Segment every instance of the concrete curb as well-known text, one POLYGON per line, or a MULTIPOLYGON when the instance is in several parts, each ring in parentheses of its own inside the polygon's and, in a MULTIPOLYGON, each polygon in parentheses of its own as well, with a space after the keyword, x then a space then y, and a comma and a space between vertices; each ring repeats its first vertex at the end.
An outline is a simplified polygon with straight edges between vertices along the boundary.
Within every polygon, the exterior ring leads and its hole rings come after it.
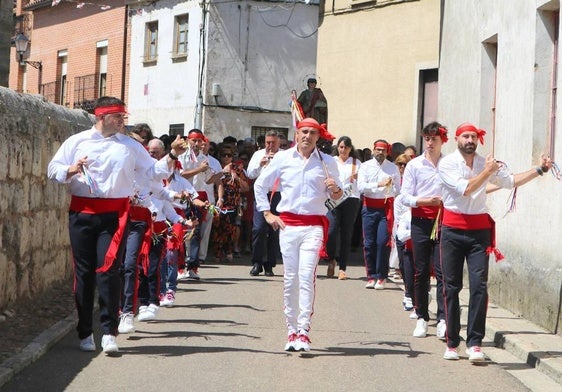
POLYGON ((492 304, 490 304, 487 322, 487 334, 493 341, 496 347, 504 349, 527 364, 549 377, 554 381, 562 386, 562 337, 554 334, 530 322, 492 304))
POLYGON ((0 387, 10 381, 16 374, 29 365, 37 360, 43 355, 60 340, 76 327, 76 316, 74 312, 52 326, 40 334, 19 353, 5 360, 0 366, 0 387))

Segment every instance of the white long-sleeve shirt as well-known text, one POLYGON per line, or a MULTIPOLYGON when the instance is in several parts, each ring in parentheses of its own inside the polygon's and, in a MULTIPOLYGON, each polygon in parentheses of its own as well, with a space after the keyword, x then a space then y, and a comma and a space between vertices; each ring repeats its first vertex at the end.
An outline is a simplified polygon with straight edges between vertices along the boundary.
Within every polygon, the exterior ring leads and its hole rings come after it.
POLYGON ((208 199, 211 204, 214 204, 215 200, 214 189, 214 184, 207 184, 207 182, 213 174, 220 172, 222 168, 219 161, 212 157, 204 155, 201 151, 197 156, 193 151, 189 150, 178 157, 182 165, 183 170, 191 170, 200 166, 203 161, 207 160, 209 164, 209 168, 204 172, 198 173, 191 177, 189 181, 197 191, 202 191, 206 192, 208 199))
POLYGON ((383 199, 396 196, 400 192, 401 184, 400 172, 395 164, 385 159, 381 165, 376 159, 372 159, 362 164, 358 172, 358 189, 364 196, 375 199, 383 199), (377 185, 390 177, 392 178, 392 184, 389 190, 384 186, 377 185))
POLYGON ((155 162, 141 144, 128 136, 119 133, 109 137, 103 137, 100 132, 94 127, 71 136, 65 140, 48 165, 48 177, 59 182, 68 184, 70 194, 81 197, 94 198, 121 198, 133 196, 135 192, 135 177, 140 176, 160 181, 171 173, 166 157, 155 162), (87 157, 87 172, 97 186, 98 192, 94 194, 90 193, 90 188, 84 176, 79 174, 73 176, 67 179, 68 168, 84 157, 87 157))
POLYGON ((409 207, 417 207, 417 199, 425 197, 441 196, 442 192, 441 183, 438 170, 438 166, 434 166, 432 162, 427 159, 424 153, 408 162, 405 168, 400 192, 403 197, 402 203, 409 207))
POLYGON ((358 187, 358 182, 356 178, 351 181, 352 172, 357 174, 362 162, 355 158, 355 168, 353 168, 354 158, 348 156, 348 159, 344 162, 337 158, 335 158, 338 168, 340 182, 342 183, 343 189, 350 189, 351 193, 349 197, 360 198, 360 193, 358 187))
POLYGON ((484 170, 486 159, 475 153, 472 170, 466 163, 458 149, 441 159, 438 166, 439 174, 442 184, 442 196, 445 209, 458 213, 471 215, 487 213, 488 209, 486 203, 486 187, 487 181, 504 188, 513 188, 514 184, 514 176, 505 170, 500 170, 496 173, 490 176, 480 187, 470 194, 465 196, 464 193, 468 185, 469 179, 474 178, 484 170))
POLYGON ((278 179, 281 189, 281 200, 276 208, 278 212, 289 212, 301 215, 324 215, 329 211, 324 203, 330 195, 325 184, 326 176, 324 163, 330 177, 341 187, 338 177, 338 169, 334 158, 315 149, 308 160, 297 151, 297 146, 290 149, 278 152, 262 172, 254 184, 255 200, 258 211, 265 211, 271 208, 266 194, 271 190, 278 179))

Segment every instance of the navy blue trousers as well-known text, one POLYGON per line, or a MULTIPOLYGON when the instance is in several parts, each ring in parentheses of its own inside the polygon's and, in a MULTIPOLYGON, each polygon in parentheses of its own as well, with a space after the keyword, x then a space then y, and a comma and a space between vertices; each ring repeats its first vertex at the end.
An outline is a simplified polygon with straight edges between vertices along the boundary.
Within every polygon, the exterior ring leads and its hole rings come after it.
POLYGON ((363 234, 364 240, 364 255, 367 277, 370 279, 385 279, 388 277, 390 250, 388 245, 389 235, 387 227, 387 219, 385 213, 385 209, 379 209, 363 206, 362 211, 363 234))

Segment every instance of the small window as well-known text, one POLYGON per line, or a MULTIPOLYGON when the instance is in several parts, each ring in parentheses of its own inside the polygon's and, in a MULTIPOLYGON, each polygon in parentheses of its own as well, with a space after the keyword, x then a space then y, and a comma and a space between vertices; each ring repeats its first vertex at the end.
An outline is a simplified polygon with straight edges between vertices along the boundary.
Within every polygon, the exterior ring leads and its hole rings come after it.
POLYGON ((145 41, 145 51, 144 62, 153 62, 157 60, 158 40, 158 22, 156 21, 154 22, 150 22, 146 24, 145 41))
POLYGON ((189 17, 188 13, 183 15, 179 15, 175 17, 175 25, 174 38, 175 40, 173 57, 186 57, 188 50, 188 23, 189 17))
POLYGON ((169 127, 169 135, 174 137, 177 135, 184 136, 184 124, 170 124, 169 127))

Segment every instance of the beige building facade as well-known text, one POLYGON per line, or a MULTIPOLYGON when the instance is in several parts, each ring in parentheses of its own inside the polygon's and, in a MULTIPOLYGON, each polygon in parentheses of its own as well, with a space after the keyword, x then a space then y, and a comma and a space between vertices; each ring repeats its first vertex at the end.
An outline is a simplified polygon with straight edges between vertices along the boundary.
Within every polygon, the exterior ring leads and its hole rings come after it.
POLYGON ((419 132, 425 124, 436 119, 437 102, 440 20, 441 1, 436 0, 385 1, 336 0, 325 3, 321 13, 318 41, 317 75, 319 84, 327 98, 329 110, 328 127, 335 136, 350 135, 356 148, 372 147, 374 140, 381 138, 391 143, 401 142, 406 145, 413 144, 420 147, 419 132))

